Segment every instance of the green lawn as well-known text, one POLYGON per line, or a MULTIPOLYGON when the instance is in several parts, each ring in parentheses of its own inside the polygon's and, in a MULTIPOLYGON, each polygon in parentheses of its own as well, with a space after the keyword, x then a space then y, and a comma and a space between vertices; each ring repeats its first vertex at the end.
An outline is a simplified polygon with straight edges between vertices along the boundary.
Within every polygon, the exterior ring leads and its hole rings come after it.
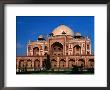
POLYGON ((94 72, 92 71, 32 71, 28 72, 18 72, 15 74, 94 74, 94 72))

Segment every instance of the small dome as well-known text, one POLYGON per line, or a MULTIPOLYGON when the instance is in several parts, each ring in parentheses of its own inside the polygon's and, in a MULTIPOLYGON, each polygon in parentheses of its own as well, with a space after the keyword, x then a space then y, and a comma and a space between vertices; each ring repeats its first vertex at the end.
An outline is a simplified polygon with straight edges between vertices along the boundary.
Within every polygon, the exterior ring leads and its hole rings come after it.
POLYGON ((41 35, 39 35, 38 38, 43 38, 43 36, 41 35))
POLYGON ((59 26, 52 31, 54 32, 52 32, 54 36, 59 35, 63 35, 62 31, 63 33, 64 31, 65 35, 67 35, 74 36, 74 32, 67 26, 65 25, 61 25, 59 26))
POLYGON ((39 41, 45 40, 43 36, 41 35, 39 35, 38 38, 39 41))
POLYGON ((78 32, 77 34, 76 32, 76 36, 80 36, 82 35, 78 32))

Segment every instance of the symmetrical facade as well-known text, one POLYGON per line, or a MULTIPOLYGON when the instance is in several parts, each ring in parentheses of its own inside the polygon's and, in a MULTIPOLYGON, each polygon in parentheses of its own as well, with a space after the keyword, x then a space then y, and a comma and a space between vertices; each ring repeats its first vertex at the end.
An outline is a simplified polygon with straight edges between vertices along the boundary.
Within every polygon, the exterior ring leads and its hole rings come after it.
POLYGON ((89 68, 94 68, 94 55, 92 54, 91 41, 88 37, 85 37, 83 36, 79 33, 75 33, 68 27, 64 25, 61 25, 59 26, 53 30, 53 31, 45 40, 44 37, 42 35, 38 36, 38 38, 37 40, 33 42, 29 41, 27 45, 27 55, 25 56, 17 56, 16 61, 17 72, 19 69, 23 69, 25 68, 29 71, 34 71, 41 70, 43 68, 44 64, 44 60, 46 60, 47 56, 46 58, 47 53, 50 57, 51 65, 52 70, 53 69, 63 69, 65 70, 69 68, 73 68, 74 65, 79 66, 84 66, 82 67, 86 69, 89 68))

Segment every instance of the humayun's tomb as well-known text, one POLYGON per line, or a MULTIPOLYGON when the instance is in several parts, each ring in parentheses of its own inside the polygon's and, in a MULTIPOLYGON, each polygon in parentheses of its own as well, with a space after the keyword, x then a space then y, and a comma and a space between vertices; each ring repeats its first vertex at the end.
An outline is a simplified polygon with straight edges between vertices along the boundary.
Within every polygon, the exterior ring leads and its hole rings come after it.
POLYGON ((67 26, 62 24, 55 28, 49 36, 45 39, 42 35, 39 35, 37 40, 35 41, 29 41, 27 45, 27 55, 25 56, 17 56, 16 59, 16 71, 23 70, 24 68, 28 70, 26 71, 36 71, 41 70, 44 66, 44 62, 47 58, 47 54, 48 55, 50 56, 51 68, 54 69, 64 69, 64 70, 68 68, 73 68, 74 65, 79 66, 81 66, 86 69, 89 68, 94 68, 94 56, 92 52, 91 44, 91 40, 87 37, 81 35, 81 33, 75 33, 67 26))

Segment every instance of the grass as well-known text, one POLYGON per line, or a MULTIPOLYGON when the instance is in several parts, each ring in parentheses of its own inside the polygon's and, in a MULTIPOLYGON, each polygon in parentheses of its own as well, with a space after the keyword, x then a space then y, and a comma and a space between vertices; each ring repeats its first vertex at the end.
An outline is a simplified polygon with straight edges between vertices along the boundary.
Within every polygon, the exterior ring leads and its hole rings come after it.
POLYGON ((15 74, 94 74, 94 71, 29 71, 27 72, 18 72, 15 74))

